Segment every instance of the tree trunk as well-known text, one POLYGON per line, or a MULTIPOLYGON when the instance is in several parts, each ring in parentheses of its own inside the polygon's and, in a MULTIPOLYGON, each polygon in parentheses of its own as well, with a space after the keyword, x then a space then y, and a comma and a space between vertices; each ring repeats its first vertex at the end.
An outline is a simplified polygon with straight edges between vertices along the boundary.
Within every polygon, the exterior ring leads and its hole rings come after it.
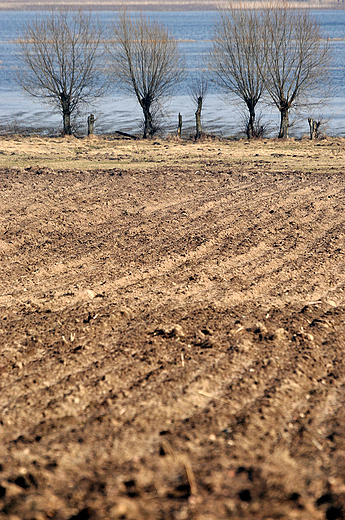
POLYGON ((289 109, 286 107, 284 107, 280 109, 281 120, 280 125, 280 129, 279 133, 278 138, 288 138, 289 136, 289 109))
POLYGON ((250 139, 255 137, 255 109, 250 106, 248 107, 249 111, 249 119, 248 121, 246 130, 247 138, 250 139))
POLYGON ((322 121, 316 121, 311 118, 308 118, 308 122, 310 127, 310 139, 312 140, 318 138, 319 134, 318 132, 321 122, 322 121))
POLYGON ((64 127, 63 131, 64 135, 71 135, 72 133, 70 119, 70 112, 64 112, 63 115, 63 127, 64 127))
POLYGON ((70 135, 72 134, 70 117, 71 115, 69 98, 63 91, 60 95, 61 102, 63 115, 63 134, 66 135, 70 135))
POLYGON ((143 137, 144 139, 149 138, 151 138, 154 134, 153 118, 149 107, 147 108, 144 104, 142 105, 144 116, 144 128, 143 137))
POLYGON ((199 96, 197 102, 197 109, 195 113, 196 121, 196 133, 195 138, 196 140, 201 138, 202 133, 201 120, 202 103, 203 99, 202 96, 199 96))

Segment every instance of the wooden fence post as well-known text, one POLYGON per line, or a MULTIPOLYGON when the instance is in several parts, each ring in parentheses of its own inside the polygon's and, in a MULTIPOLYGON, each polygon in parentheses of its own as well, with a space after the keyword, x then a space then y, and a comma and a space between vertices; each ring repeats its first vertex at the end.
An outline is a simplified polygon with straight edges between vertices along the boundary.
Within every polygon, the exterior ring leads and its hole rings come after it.
POLYGON ((178 119, 178 125, 177 136, 180 140, 181 137, 182 127, 182 116, 179 112, 178 119))
POLYGON ((88 118, 88 136, 93 135, 94 129, 94 116, 95 115, 91 114, 90 115, 88 118))

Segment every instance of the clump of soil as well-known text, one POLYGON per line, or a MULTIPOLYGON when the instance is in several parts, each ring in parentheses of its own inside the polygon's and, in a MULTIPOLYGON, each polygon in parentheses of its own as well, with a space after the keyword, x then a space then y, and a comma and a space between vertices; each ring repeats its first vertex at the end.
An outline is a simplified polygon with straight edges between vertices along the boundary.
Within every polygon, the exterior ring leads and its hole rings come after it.
POLYGON ((132 143, 80 144, 86 157, 75 159, 76 167, 57 167, 36 141, 30 160, 22 141, 4 144, 0 182, 0 437, 0 519, 24 520, 149 519, 225 519, 345 519, 345 445, 344 196, 343 142, 317 143, 276 143, 132 143), (98 166, 99 155, 123 158, 98 166), (4 164, 13 149, 17 163, 4 164))

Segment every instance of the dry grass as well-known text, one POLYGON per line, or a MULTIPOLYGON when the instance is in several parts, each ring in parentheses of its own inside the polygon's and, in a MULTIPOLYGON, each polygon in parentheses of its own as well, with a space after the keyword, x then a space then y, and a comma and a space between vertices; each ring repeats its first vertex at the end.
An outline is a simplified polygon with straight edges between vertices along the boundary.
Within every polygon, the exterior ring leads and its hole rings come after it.
POLYGON ((240 141, 211 139, 198 142, 170 140, 134 141, 122 139, 91 138, 79 139, 73 137, 59 138, 24 137, 1 137, 0 142, 0 167, 21 168, 39 167, 40 168, 89 170, 96 169, 117 169, 146 170, 161 166, 178 166, 206 170, 210 167, 230 168, 240 162, 245 162, 252 168, 259 166, 269 172, 278 168, 281 173, 285 170, 301 172, 316 171, 330 171, 335 168, 341 168, 345 158, 345 140, 341 138, 311 142, 307 140, 293 140, 283 141, 272 139, 250 141, 244 140, 240 141))

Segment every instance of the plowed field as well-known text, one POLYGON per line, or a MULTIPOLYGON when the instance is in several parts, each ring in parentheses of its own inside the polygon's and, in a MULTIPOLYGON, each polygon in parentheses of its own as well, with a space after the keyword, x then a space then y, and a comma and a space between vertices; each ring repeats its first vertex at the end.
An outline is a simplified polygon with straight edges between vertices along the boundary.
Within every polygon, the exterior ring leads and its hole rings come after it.
POLYGON ((0 519, 24 520, 151 519, 167 520, 264 519, 333 520, 345 518, 345 242, 345 142, 341 140, 276 142, 214 141, 178 143, 173 141, 136 142, 99 140, 43 139, 0 140, 0 519))

